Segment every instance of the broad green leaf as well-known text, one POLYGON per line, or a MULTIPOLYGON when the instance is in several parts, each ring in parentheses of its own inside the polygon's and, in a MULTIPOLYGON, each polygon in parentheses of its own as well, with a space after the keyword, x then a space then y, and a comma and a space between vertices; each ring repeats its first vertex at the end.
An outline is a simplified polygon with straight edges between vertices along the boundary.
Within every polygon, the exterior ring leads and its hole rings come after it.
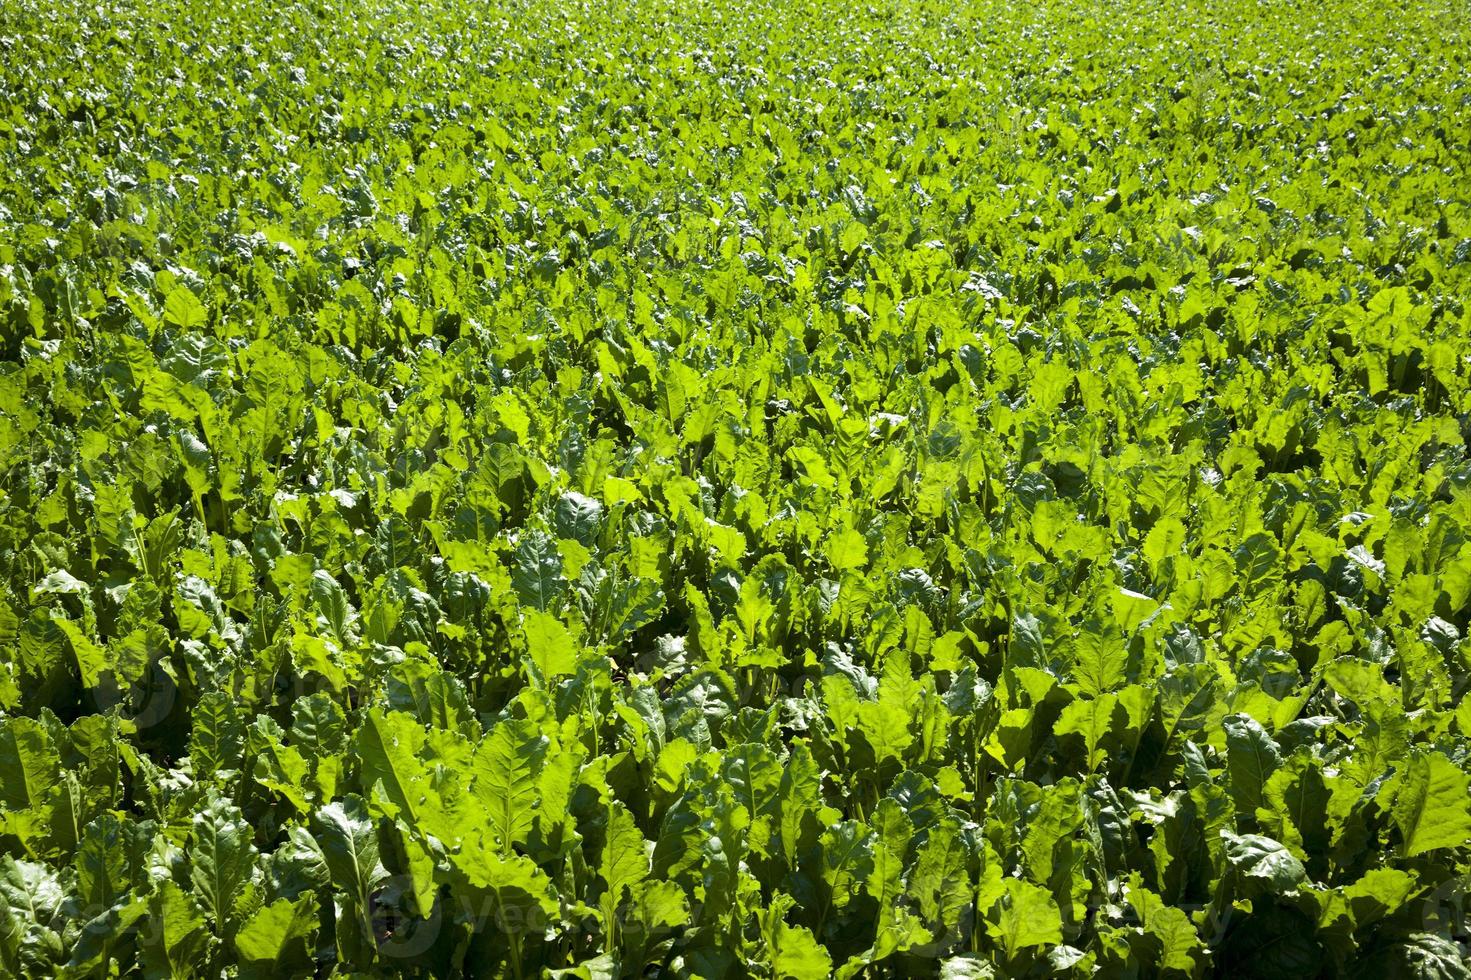
POLYGON ((826 948, 819 944, 807 928, 787 923, 784 916, 794 903, 790 895, 781 895, 767 907, 762 919, 762 931, 765 942, 764 953, 769 962, 772 975, 778 980, 820 980, 831 975, 832 961, 826 948))
POLYGON ((562 575, 562 560, 550 538, 542 532, 533 532, 526 535, 517 547, 511 577, 512 584, 523 603, 533 609, 544 611, 549 609, 560 595, 565 585, 562 575))
POLYGON ((307 797, 310 768, 305 758, 295 746, 283 744, 281 730, 262 716, 249 732, 249 747, 255 755, 253 777, 258 785, 288 801, 299 814, 306 814, 312 809, 307 797))
POLYGON ((204 808, 193 817, 189 838, 190 878, 193 894, 197 899, 201 910, 212 920, 215 933, 222 935, 232 931, 235 923, 235 904, 255 873, 256 851, 253 832, 240 810, 222 796, 212 792, 207 798, 204 808))
POLYGON ((243 764, 246 732, 239 701, 226 692, 217 690, 206 693, 197 700, 191 713, 190 753, 197 775, 208 776, 222 770, 236 770, 243 764))
POLYGON ((412 716, 404 712, 383 712, 377 709, 369 709, 355 735, 354 744, 361 771, 363 787, 373 793, 381 786, 386 803, 412 818, 417 818, 424 809, 424 792, 420 784, 425 779, 423 763, 416 756, 425 739, 424 727, 412 716))
POLYGON ((1099 747, 1112 729, 1114 711, 1118 703, 1118 698, 1110 693, 1094 698, 1079 699, 1069 703, 1062 711, 1054 728, 1056 735, 1075 734, 1081 736, 1087 753, 1089 772, 1094 771, 1103 759, 1099 747))
POLYGON ((66 894, 56 873, 43 864, 17 859, 8 854, 0 856, 0 899, 8 910, 16 928, 24 929, 26 924, 48 926, 60 911, 66 894))
POLYGON ((1197 967, 1198 956, 1204 952, 1204 945, 1196 928, 1185 911, 1177 907, 1165 904, 1160 897, 1147 889, 1135 878, 1129 882, 1128 897, 1145 931, 1158 945, 1151 949, 1157 956, 1155 961, 1161 970, 1193 974, 1197 967))
POLYGON ((648 579, 636 578, 627 582, 619 583, 613 593, 606 615, 606 638, 609 643, 615 643, 656 619, 664 606, 664 596, 657 583, 648 579))
POLYGON ((1282 762, 1278 747, 1267 732, 1253 719, 1245 715, 1233 715, 1224 719, 1223 724, 1227 744, 1229 788, 1238 813, 1243 818, 1253 819, 1257 807, 1261 804, 1263 787, 1282 762))
POLYGON ((970 857, 958 829, 953 823, 947 822, 934 829, 918 850, 908 884, 908 893, 917 903, 920 913, 936 934, 955 929, 960 925, 961 915, 971 901, 970 857))
POLYGON ((809 748, 800 742, 793 747, 781 776, 779 795, 779 816, 778 829, 783 853, 789 868, 795 868, 798 848, 802 841, 804 820, 821 806, 821 774, 809 748))
POLYGON ((1258 879, 1271 890, 1281 893, 1291 891, 1306 880, 1306 872, 1300 861, 1280 842, 1260 835, 1235 835, 1226 830, 1220 833, 1226 844, 1225 852, 1228 860, 1238 873, 1250 879, 1258 879))
POLYGON ((766 746, 753 743, 747 743, 730 748, 722 765, 722 775, 732 791, 735 801, 746 810, 750 823, 750 847, 759 854, 767 853, 774 820, 780 809, 780 793, 783 771, 775 752, 766 746))
POLYGON ((604 923, 611 939, 616 932, 617 911, 626 891, 639 885, 649 874, 650 863, 646 842, 626 807, 615 801, 608 806, 604 843, 599 864, 599 874, 603 878, 605 889, 601 902, 604 923))
POLYGON ((1127 667, 1127 652, 1123 637, 1110 628, 1094 623, 1080 633, 1072 643, 1072 672, 1079 689, 1086 695, 1095 697, 1117 689, 1128 682, 1127 667))
POLYGON ((549 917, 558 913, 558 901, 550 879, 534 862, 522 855, 503 857, 493 851, 484 849, 477 837, 466 838, 452 858, 455 867, 471 887, 494 894, 503 909, 513 907, 522 910, 522 914, 532 914, 549 917))
POLYGON ((547 738, 529 721, 507 720, 499 723, 475 750, 472 792, 486 818, 490 834, 503 853, 509 855, 515 845, 524 842, 534 822, 537 793, 536 779, 549 745, 547 738))
POLYGON ((183 891, 171 880, 164 880, 150 898, 148 908, 149 928, 141 932, 141 958, 146 968, 154 975, 179 978, 200 975, 211 941, 205 919, 189 894, 183 891))
POLYGON ((74 658, 83 686, 93 688, 99 684, 101 674, 109 665, 106 653, 79 625, 63 617, 53 617, 53 621, 66 637, 74 658))
POLYGON ((1471 777, 1438 752, 1429 751, 1413 754, 1396 778, 1397 788, 1391 810, 1392 819, 1400 834, 1400 852, 1409 857, 1448 847, 1465 847, 1471 840, 1471 777))
POLYGON ((1325 853, 1331 841, 1334 823, 1329 811, 1332 800, 1331 782, 1325 780, 1321 763, 1300 749, 1285 765, 1271 776, 1263 788, 1262 805, 1255 813, 1259 825, 1277 839, 1306 854, 1325 853))
POLYGON ((1432 933, 1414 932, 1399 941, 1386 944, 1370 953, 1359 965, 1360 976, 1415 980, 1465 980, 1471 975, 1460 949, 1454 941, 1432 933))
POLYGON ((873 869, 874 860, 873 851, 875 837, 855 820, 842 821, 826 830, 821 836, 822 860, 822 876, 830 891, 832 906, 840 909, 847 906, 865 884, 873 869))
POLYGON ((377 831, 362 799, 353 794, 322 807, 314 814, 315 837, 335 888, 353 897, 361 908, 366 909, 368 896, 388 875, 381 862, 377 831))
POLYGON ((849 528, 834 532, 827 542, 825 552, 833 568, 838 571, 863 568, 868 560, 867 543, 863 535, 854 529, 849 528))
POLYGON ((7 719, 0 723, 0 804, 11 810, 22 810, 42 805, 49 797, 59 774, 61 762, 49 735, 40 723, 32 719, 22 717, 7 719))
POLYGON ((1004 884, 1004 892, 986 922, 986 931, 1008 956, 1014 958, 1024 950, 1062 943, 1062 919, 1055 902, 1047 889, 1023 880, 1008 878, 1004 884))
POLYGON ((204 327, 208 316, 207 308, 191 290, 181 285, 177 285, 168 291, 164 303, 164 317, 167 322, 184 330, 197 330, 204 327))
POLYGON ((85 904, 98 910, 110 908, 117 904, 135 883, 135 874, 142 869, 144 848, 148 842, 144 835, 151 829, 148 824, 126 822, 111 812, 101 814, 89 823, 82 832, 76 858, 78 894, 85 904))
POLYGON ((308 892, 294 901, 282 898, 262 908, 241 927, 235 938, 235 946, 242 960, 260 970, 260 975, 265 976, 270 971, 304 970, 310 963, 311 943, 318 925, 316 896, 308 892))
POLYGON ((532 608, 523 615, 522 626, 529 655, 542 677, 550 680, 576 672, 577 652, 573 635, 556 615, 532 608))
POLYGON ((348 628, 356 618, 356 613, 352 608, 345 591, 337 580, 326 571, 318 570, 312 574, 310 592, 318 614, 328 627, 339 644, 348 642, 348 628))

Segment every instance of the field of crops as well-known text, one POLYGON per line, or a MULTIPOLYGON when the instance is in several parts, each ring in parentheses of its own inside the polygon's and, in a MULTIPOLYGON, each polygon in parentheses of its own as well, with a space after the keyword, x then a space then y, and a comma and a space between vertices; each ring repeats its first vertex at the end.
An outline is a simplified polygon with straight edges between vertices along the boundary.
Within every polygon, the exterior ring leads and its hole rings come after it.
POLYGON ((102 2, 0 1, 0 977, 742 977, 1467 978, 1471 896, 1471 17, 1464 2, 810 0, 102 2))

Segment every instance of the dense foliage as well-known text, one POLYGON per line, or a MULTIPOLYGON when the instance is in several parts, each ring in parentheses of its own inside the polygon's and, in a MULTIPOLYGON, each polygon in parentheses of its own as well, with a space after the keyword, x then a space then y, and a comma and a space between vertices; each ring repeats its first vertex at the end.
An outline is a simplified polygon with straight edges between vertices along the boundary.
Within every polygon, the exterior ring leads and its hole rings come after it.
POLYGON ((1019 2, 760 0, 408 3, 6 0, 0 7, 0 973, 9 976, 736 976, 1465 977, 1471 860, 1471 601, 1471 36, 1463 3, 1019 2))

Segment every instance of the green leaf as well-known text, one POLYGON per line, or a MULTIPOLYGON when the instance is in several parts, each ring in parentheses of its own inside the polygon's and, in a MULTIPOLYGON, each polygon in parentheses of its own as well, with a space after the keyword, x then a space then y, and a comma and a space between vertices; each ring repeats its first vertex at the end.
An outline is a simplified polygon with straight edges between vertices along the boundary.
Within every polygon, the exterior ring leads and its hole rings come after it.
POLYGON ((913 735, 909 726, 913 716, 913 706, 905 703, 894 697, 881 697, 877 700, 859 702, 856 707, 858 727, 873 750, 875 759, 881 764, 889 760, 903 760, 908 749, 913 743, 913 735))
POLYGON ((553 614, 533 608, 522 615, 522 627, 529 655, 541 676, 549 681, 557 678, 575 673, 578 658, 574 638, 561 619, 553 614))
POLYGON ((783 916, 795 904, 790 895, 778 894, 767 908, 762 919, 762 930, 771 971, 776 980, 826 980, 832 972, 832 961, 828 952, 805 927, 790 925, 783 916))
POLYGON ((11 914, 12 920, 47 927, 59 913, 66 895, 57 874, 44 864, 17 859, 7 853, 0 856, 0 899, 11 914))
POLYGON ((1330 844, 1335 822, 1329 811, 1333 792, 1325 780, 1321 763, 1305 750, 1299 750, 1285 765, 1271 776, 1263 788, 1262 805, 1256 812, 1257 820, 1261 827, 1277 839, 1307 855, 1326 853, 1330 844))
POLYGON ((311 807, 307 797, 310 769, 306 760, 296 747, 283 744, 281 730, 267 716, 260 716, 249 732, 249 746, 256 759, 252 775, 258 785, 288 801, 299 814, 307 814, 311 807))
POLYGON ((211 941, 204 919, 190 895, 185 893, 171 880, 164 880, 149 899, 149 928, 142 931, 142 960, 153 975, 169 977, 188 977, 200 975, 211 941))
POLYGON ((269 872, 275 893, 291 898, 305 891, 325 888, 332 884, 332 874, 319 835, 303 825, 294 825, 287 831, 285 840, 270 859, 269 872))
POLYGON ((730 749, 722 764, 722 775, 732 791, 736 802, 744 807, 751 822, 749 830, 751 848, 758 853, 766 854, 770 839, 772 820, 776 817, 780 806, 780 793, 783 770, 774 751, 764 745, 745 743, 730 749))
POLYGON ((613 593, 606 617, 606 638, 608 643, 615 643, 656 619, 663 608, 664 597, 656 582, 641 578, 636 578, 630 581, 618 583, 613 593))
POLYGON ((204 913, 212 919, 216 933, 224 936, 233 928, 235 903, 255 873, 256 850, 253 841, 253 832, 239 808, 212 790, 203 809, 193 817, 189 839, 192 891, 204 913))
POLYGON ((1145 888, 1136 876, 1131 878, 1128 888, 1128 901, 1133 906, 1146 935, 1154 941, 1149 946, 1152 962, 1162 970, 1183 972, 1192 976, 1197 968, 1198 958, 1204 951, 1204 944, 1186 912, 1179 908, 1164 903, 1159 896, 1145 888))
POLYGON ((318 927, 317 901, 315 894, 307 893, 294 900, 282 898, 260 909, 240 929, 235 938, 235 947, 243 962, 252 966, 259 977, 278 976, 308 969, 311 963, 311 944, 318 927))
POLYGON ((674 928, 689 923, 689 912, 684 891, 674 882, 647 880, 632 888, 628 913, 624 926, 625 934, 632 942, 646 946, 654 939, 674 928))
POLYGON ((1097 623, 1092 623, 1077 636, 1072 645, 1072 674, 1080 690, 1086 695, 1095 697, 1117 689, 1128 682, 1127 667, 1128 654, 1123 637, 1114 630, 1097 623))
POLYGON ((829 537, 825 549, 825 553, 832 567, 838 571, 863 568, 868 562, 867 542, 861 533, 851 528, 846 528, 835 532, 829 537))
POLYGON ((1466 847, 1471 840, 1471 777, 1439 752, 1425 751, 1414 754, 1394 780, 1397 786, 1390 815, 1401 836, 1401 852, 1409 858, 1434 850, 1451 847, 1466 847))
POLYGON ((451 860, 470 887, 492 893, 503 909, 517 909, 517 914, 550 917, 559 912, 558 900, 549 878, 534 862, 520 854, 507 858, 485 848, 482 838, 472 836, 465 839, 451 860))
POLYGON ((1281 551, 1276 540, 1270 534, 1258 533, 1246 539, 1234 552, 1242 588, 1249 592, 1272 588, 1281 578, 1283 567, 1281 551))
POLYGON ((144 898, 108 907, 81 926, 80 935, 72 948, 67 968, 69 976, 83 976, 101 969, 104 963, 112 962, 119 950, 134 951, 140 946, 138 921, 149 914, 149 904, 144 898))
POLYGON ((1247 879, 1258 879, 1273 891, 1280 893, 1290 892, 1307 880, 1306 871, 1300 861, 1280 842, 1260 835, 1236 835, 1224 830, 1220 834, 1226 842, 1226 856, 1231 865, 1247 879))
POLYGON ((1068 776, 1042 790, 1040 803, 1034 809, 1028 805, 1028 821, 1021 849, 1026 867, 1034 880, 1044 882, 1051 881, 1060 861, 1065 865, 1069 860, 1067 850, 1077 831, 1081 829, 1085 818, 1082 784, 1068 776))
POLYGON ((484 812, 492 838, 503 853, 509 855, 514 845, 524 842, 533 825, 537 798, 536 779, 549 744, 548 740, 530 721, 509 719, 499 723, 477 748, 474 755, 472 793, 484 812))
POLYGON ((315 837, 334 886, 355 899, 360 908, 367 909, 369 895, 389 876, 381 863, 377 831, 363 800, 355 795, 349 795, 342 800, 329 803, 316 811, 313 822, 317 830, 315 837))
POLYGON ((1372 952, 1356 965, 1355 977, 1378 980, 1468 980, 1471 975, 1460 948, 1452 940, 1431 933, 1417 932, 1406 936, 1402 941, 1390 944, 1372 952))
POLYGON ((821 807, 821 773, 807 745, 800 742, 793 746, 782 774, 779 795, 779 820, 778 827, 782 850, 789 868, 795 868, 798 848, 802 842, 804 821, 821 807))
POLYGON ((1012 958, 1027 949, 1062 943, 1062 921, 1060 912, 1050 893, 1046 888, 1016 878, 1006 878, 1003 893, 986 924, 987 933, 1012 958))
POLYGON ((0 720, 0 805, 11 810, 22 810, 43 805, 50 796, 60 772, 60 758, 44 726, 32 719, 22 717, 0 720))
POLYGON ((1238 813, 1243 818, 1253 819, 1257 807, 1261 804, 1263 788, 1269 778, 1281 765, 1281 756, 1277 746, 1270 736, 1255 720, 1245 715, 1232 715, 1223 720, 1228 752, 1229 789, 1238 813))
POLYGON ((603 505, 599 501, 574 491, 562 495, 555 506, 553 515, 556 537, 566 539, 572 539, 589 548, 594 547, 600 530, 603 514, 603 505))
POLYGON ((821 836, 822 862, 822 876, 830 891, 833 908, 844 908, 859 894, 873 870, 875 835, 856 820, 844 820, 827 829, 821 836))
POLYGON ((143 866, 143 853, 148 841, 145 836, 150 827, 145 823, 126 822, 109 811, 93 819, 83 830, 77 853, 77 893, 84 903, 94 909, 106 909, 118 904, 133 886, 135 873, 143 866))
POLYGON ((323 570, 313 572, 310 588, 311 597, 316 606, 318 614, 331 630, 334 638, 342 645, 348 641, 348 627, 356 617, 345 591, 336 579, 329 573, 323 570))
POLYGON ((83 686, 89 688, 94 688, 98 685, 101 673, 109 667, 108 659, 104 650, 75 623, 68 619, 54 616, 53 621, 66 637, 71 648, 83 686))
POLYGON ((526 533, 517 547, 511 577, 512 585, 524 605, 541 611, 549 610, 563 591, 562 560, 551 538, 539 530, 526 533))
POLYGON ((1158 567, 1167 559, 1180 555, 1186 540, 1187 530, 1185 524, 1175 517, 1164 517, 1155 523, 1146 535, 1142 551, 1151 566, 1158 567))
POLYGON ((1058 735, 1076 734, 1082 737, 1088 756, 1089 772, 1093 771, 1103 761, 1099 747, 1112 729, 1114 711, 1118 703, 1118 697, 1112 694, 1105 694, 1098 697, 1072 701, 1061 711, 1053 731, 1058 735))
POLYGON ((968 867, 970 858, 956 825, 948 820, 932 830, 918 851, 908 885, 908 894, 917 902, 920 913, 936 934, 957 928, 960 924, 961 914, 971 901, 971 878, 968 867))
POLYGON ((1208 664, 1181 664, 1155 682, 1158 693, 1156 704, 1161 723, 1170 737, 1200 729, 1205 723, 1217 695, 1219 678, 1208 664))
POLYGON ((167 322, 185 330, 197 330, 205 327, 208 317, 208 310, 195 294, 186 287, 176 285, 167 292, 164 305, 164 317, 167 322))
POLYGON ((1014 667, 1033 667, 1044 668, 1048 666, 1047 642, 1041 621, 1032 613, 1023 613, 1013 617, 1007 648, 1010 665, 1014 667))
POLYGON ((616 932, 616 912, 626 890, 634 888, 647 878, 651 866, 647 844, 628 810, 620 803, 615 801, 609 804, 604 844, 599 861, 599 873, 606 886, 601 902, 604 923, 610 937, 616 932))
POLYGON ((423 808, 424 794, 420 785, 425 779, 423 763, 416 756, 425 739, 424 727, 411 715, 404 712, 383 712, 377 709, 369 709, 356 733, 354 741, 364 787, 377 795, 377 787, 382 787, 383 802, 393 809, 393 815, 400 811, 415 820, 423 808))
POLYGON ((217 690, 206 693, 195 702, 191 715, 190 752, 196 774, 203 776, 212 775, 222 770, 237 770, 243 763, 246 732, 239 700, 225 691, 217 690))
POLYGON ((1399 910, 1423 891, 1425 887, 1415 875, 1399 869, 1375 868, 1365 873, 1359 880, 1326 895, 1321 903, 1319 919, 1320 932, 1326 935, 1345 934, 1351 936, 1356 931, 1367 928, 1399 910))

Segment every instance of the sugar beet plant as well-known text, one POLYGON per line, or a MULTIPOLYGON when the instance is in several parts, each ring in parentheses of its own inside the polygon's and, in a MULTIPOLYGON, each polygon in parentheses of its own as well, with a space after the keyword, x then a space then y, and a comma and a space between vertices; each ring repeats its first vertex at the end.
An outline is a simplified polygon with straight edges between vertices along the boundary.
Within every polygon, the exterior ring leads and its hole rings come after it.
POLYGON ((22 977, 1286 977, 1467 978, 1471 669, 1471 43, 1463 3, 987 2, 296 2, 6 0, 0 7, 0 975, 22 977))

